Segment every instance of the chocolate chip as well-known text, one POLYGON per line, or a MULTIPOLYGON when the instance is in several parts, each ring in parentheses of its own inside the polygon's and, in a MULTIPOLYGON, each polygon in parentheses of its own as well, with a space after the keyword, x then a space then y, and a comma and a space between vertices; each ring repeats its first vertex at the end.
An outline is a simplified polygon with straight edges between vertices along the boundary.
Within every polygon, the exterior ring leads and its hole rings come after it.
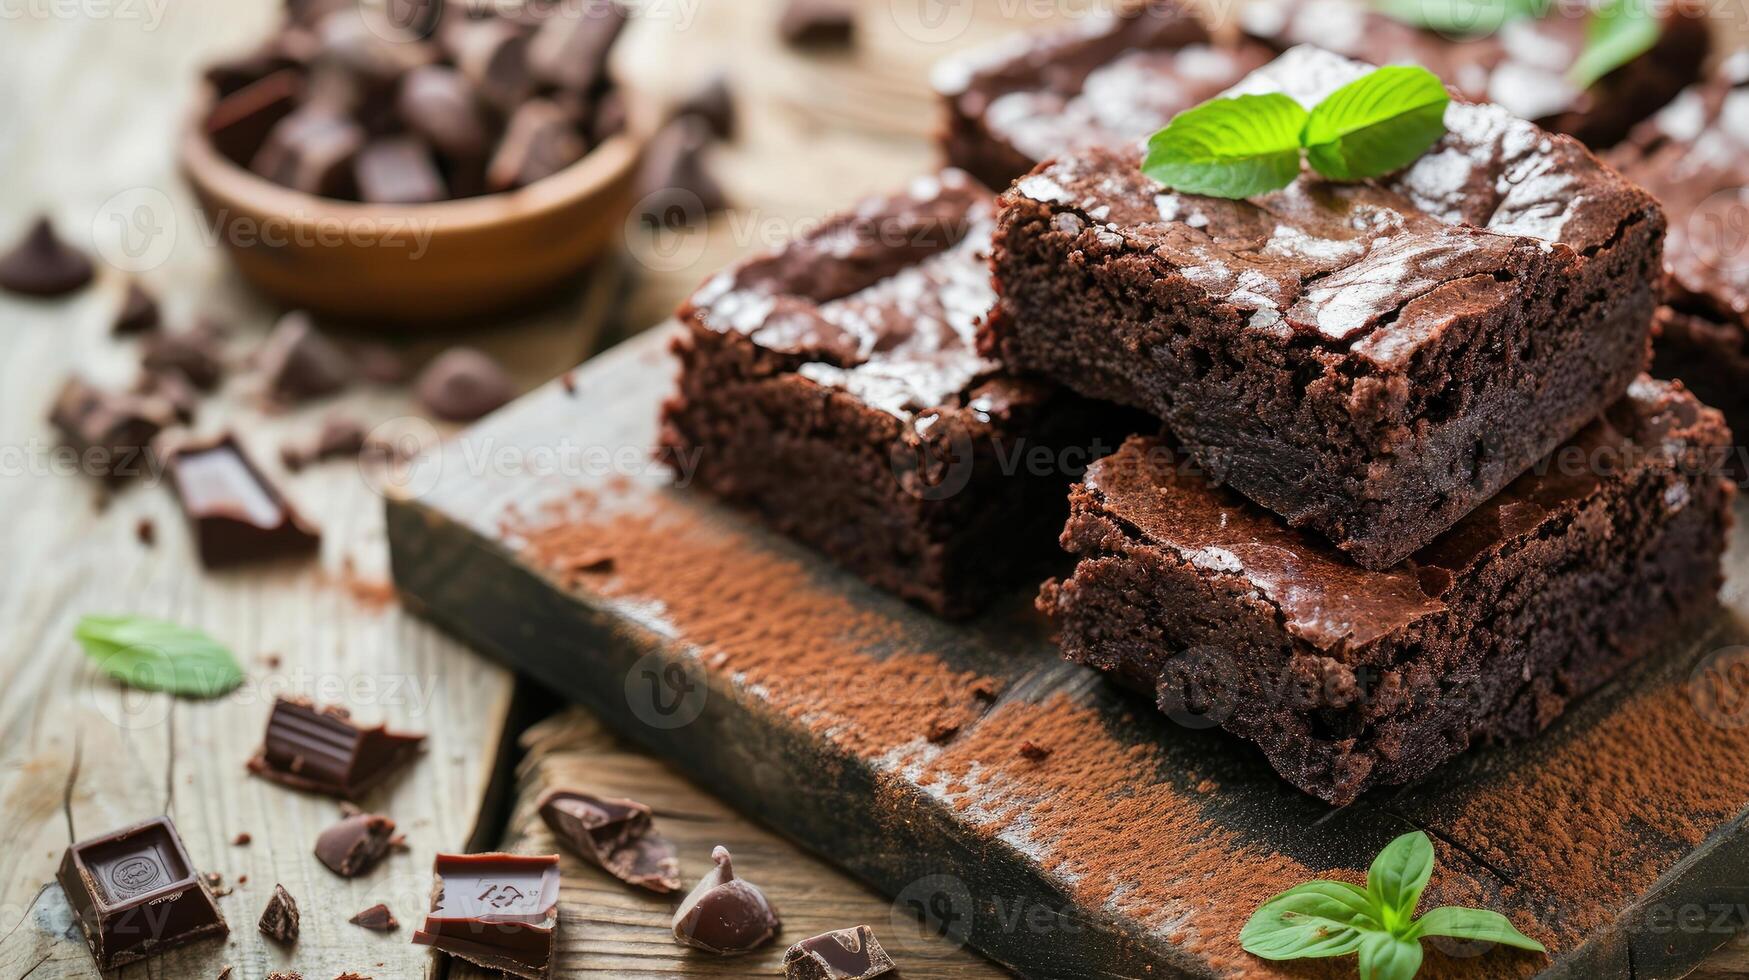
POLYGON ((56 233, 50 220, 45 216, 39 216, 21 240, 8 252, 0 258, 0 288, 19 294, 40 297, 57 297, 81 289, 90 282, 94 274, 93 264, 88 257, 64 242, 56 233))
POLYGON ((316 843, 315 854, 326 867, 343 877, 352 878, 366 873, 379 862, 389 849, 389 840, 394 835, 395 821, 381 815, 362 813, 345 818, 322 832, 316 843))
POLYGON ((855 9, 851 0, 789 0, 779 24, 781 36, 792 45, 806 47, 836 47, 849 46, 855 39, 855 9))
POLYGON ((136 281, 129 281, 122 303, 112 322, 112 334, 123 335, 144 332, 156 328, 160 322, 160 312, 156 300, 136 281))
POLYGON ((428 203, 447 199, 448 190, 428 148, 416 138, 402 136, 379 139, 367 144, 358 156, 354 166, 359 199, 369 203, 396 204, 428 203))
POLYGON ((349 919, 350 923, 372 931, 389 932, 397 930, 400 925, 386 905, 379 903, 364 910, 349 919))
POLYGON ((630 17, 627 10, 612 0, 586 0, 581 10, 549 18, 539 29, 529 44, 528 60, 535 77, 545 83, 575 92, 588 92, 598 87, 605 78, 609 51, 630 17))
POLYGON ((456 347, 444 352, 421 372, 414 385, 416 398, 433 415, 443 420, 463 422, 475 420, 504 405, 514 397, 515 389, 508 375, 498 363, 483 352, 467 347, 456 347))
POLYGON ((312 103, 287 116, 274 126, 250 162, 250 169, 268 180, 305 193, 329 197, 348 197, 354 187, 352 165, 365 140, 365 132, 360 125, 336 109, 312 103))
POLYGON ((216 388, 224 373, 222 357, 222 331, 209 321, 202 320, 192 329, 176 333, 159 331, 147 335, 141 345, 142 366, 152 373, 178 372, 191 384, 204 392, 216 388))
POLYGON ((151 442, 172 420, 172 411, 162 400, 143 396, 106 392, 75 376, 68 379, 57 394, 48 419, 60 433, 64 442, 80 455, 81 469, 110 480, 150 472, 151 442))
POLYGON ((538 803, 539 815, 555 836, 575 853, 627 883, 661 894, 677 891, 681 885, 674 846, 652 830, 651 808, 628 799, 608 798, 571 790, 557 789, 547 792, 538 803))
POLYGON ((720 71, 714 73, 696 90, 676 107, 675 116, 693 116, 703 121, 718 139, 728 139, 733 137, 737 119, 732 95, 726 74, 720 71))
POLYGON ((727 198, 721 187, 704 165, 705 152, 711 141, 710 128, 697 117, 683 116, 669 122, 649 141, 639 176, 640 189, 646 200, 643 219, 647 226, 674 228, 702 221, 707 215, 728 208, 727 198))
POLYGON ((785 980, 870 980, 892 973, 897 966, 867 925, 860 925, 853 928, 837 930, 804 940, 789 947, 784 956, 785 980))
POLYGON ((282 885, 276 883, 273 894, 258 921, 258 928, 260 932, 278 943, 288 945, 296 943, 299 933, 299 912, 295 901, 282 885))
POLYGON ((782 927, 778 916, 760 889, 734 876, 730 852, 719 845, 711 854, 715 865, 685 898, 673 916, 672 927, 676 942, 720 955, 734 955, 751 951, 768 944, 782 927))
POLYGON ((554 102, 542 98, 522 103, 512 116, 500 143, 486 169, 486 188, 495 193, 524 186, 559 172, 582 158, 587 149, 570 116, 554 102))
POLYGON ((344 352, 316 328, 310 316, 302 311, 292 311, 281 317, 256 355, 256 365, 264 376, 266 392, 275 400, 288 404, 338 392, 349 383, 355 371, 351 361, 344 352))
POLYGON ((486 156, 490 138, 490 124, 481 108, 477 88, 463 74, 448 66, 430 65, 411 71, 403 80, 397 100, 398 112, 410 130, 422 137, 447 156, 464 160, 479 160, 486 156))

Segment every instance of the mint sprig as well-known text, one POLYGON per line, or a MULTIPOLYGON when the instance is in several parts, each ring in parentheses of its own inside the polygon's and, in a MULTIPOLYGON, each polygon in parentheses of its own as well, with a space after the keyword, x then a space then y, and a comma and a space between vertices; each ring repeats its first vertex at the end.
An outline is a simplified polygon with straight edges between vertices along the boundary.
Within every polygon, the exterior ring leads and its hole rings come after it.
POLYGON ((1646 0, 1604 0, 1592 11, 1587 27, 1586 45, 1568 72, 1569 81, 1580 89, 1588 88, 1616 69, 1642 56, 1656 44, 1662 32, 1662 24, 1646 0))
POLYGON ((1453 906, 1439 907, 1416 919, 1414 913, 1434 868, 1434 851, 1427 834, 1417 831, 1396 838, 1377 856, 1368 872, 1366 889, 1344 882, 1317 880, 1301 884, 1268 900, 1255 911, 1239 935, 1243 949, 1269 961, 1356 955, 1361 980, 1412 980, 1424 959, 1420 939, 1431 936, 1484 941, 1545 953, 1544 945, 1521 934, 1504 916, 1492 911, 1453 906))
POLYGON ((1444 114, 1450 98, 1442 83, 1427 70, 1409 65, 1375 69, 1333 92, 1308 112, 1288 96, 1277 93, 1218 98, 1178 114, 1150 139, 1142 171, 1165 186, 1182 192, 1233 199, 1245 198, 1287 187, 1299 174, 1302 149, 1313 169, 1331 180, 1358 181, 1399 170, 1421 155, 1445 133, 1444 114))
POLYGON ((75 638, 101 671, 121 683, 134 688, 202 698, 216 697, 237 688, 244 675, 232 652, 202 632, 168 622, 127 615, 102 616, 90 615, 81 618, 75 629, 75 638))

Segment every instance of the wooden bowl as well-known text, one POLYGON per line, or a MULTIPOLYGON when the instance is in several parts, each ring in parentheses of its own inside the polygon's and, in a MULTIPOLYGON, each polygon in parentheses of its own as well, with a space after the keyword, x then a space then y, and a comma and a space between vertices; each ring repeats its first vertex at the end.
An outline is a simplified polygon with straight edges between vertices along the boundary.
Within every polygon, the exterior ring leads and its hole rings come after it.
POLYGON ((526 305, 561 286, 619 238, 633 203, 635 173, 648 127, 637 111, 625 132, 602 143, 567 169, 517 191, 418 205, 376 205, 318 197, 268 182, 219 153, 200 131, 212 100, 209 90, 180 141, 180 165, 197 198, 209 230, 215 233, 244 277, 259 289, 290 306, 390 329, 473 318, 526 305))

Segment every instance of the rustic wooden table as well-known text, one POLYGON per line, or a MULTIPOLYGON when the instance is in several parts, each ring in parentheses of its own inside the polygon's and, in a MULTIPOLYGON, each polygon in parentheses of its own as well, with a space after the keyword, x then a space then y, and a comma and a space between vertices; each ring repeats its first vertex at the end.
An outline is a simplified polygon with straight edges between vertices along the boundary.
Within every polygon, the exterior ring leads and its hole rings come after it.
MULTIPOLYGON (((0 297, 0 606, 0 810, 11 845, 0 851, 0 980, 92 976, 91 962, 51 877, 67 842, 158 813, 173 815, 199 867, 223 874, 231 936, 122 970, 121 977, 212 977, 229 964, 238 980, 292 968, 315 980, 353 971, 373 977, 480 976, 406 942, 427 895, 432 854, 462 847, 552 850, 530 804, 543 788, 564 782, 634 795, 656 805, 690 879, 703 872, 711 843, 727 843, 785 912, 790 938, 860 921, 874 924, 913 976, 984 977, 1001 971, 932 938, 896 927, 888 902, 751 823, 664 767, 618 744, 575 708, 523 729, 513 677, 399 608, 387 590, 380 496, 355 466, 329 463, 294 476, 277 473, 279 442, 308 433, 329 411, 389 425, 415 414, 403 390, 361 387, 329 402, 278 415, 260 410, 243 369, 201 411, 199 431, 233 427, 326 533, 320 560, 216 575, 202 572, 164 486, 132 486, 108 499, 93 480, 60 467, 43 415, 58 383, 73 369, 110 383, 128 382, 138 353, 107 330, 127 276, 109 267, 90 291, 46 304, 0 297), (430 732, 430 750, 411 773, 368 802, 398 820, 411 846, 370 876, 346 882, 316 865, 309 847, 336 807, 243 776, 273 696, 284 691, 349 702, 361 716, 430 732), (72 642, 73 622, 88 612, 138 612, 195 624, 238 651, 249 677, 239 691, 210 703, 128 692, 101 678, 72 642), (303 906, 303 938, 288 952, 261 938, 253 925, 276 882, 303 906), (384 900, 403 922, 403 931, 383 937, 346 924, 350 914, 384 900), (150 546, 135 533, 142 519, 158 529, 150 546), (509 808, 493 803, 496 789, 512 793, 509 808)), ((1013 20, 1085 6, 988 0, 952 5, 913 0, 869 2, 855 56, 799 56, 774 42, 772 0, 653 0, 618 54, 619 69, 647 98, 669 102, 718 66, 735 78, 742 130, 714 161, 739 208, 699 233, 661 239, 637 237, 554 308, 465 336, 503 359, 527 387, 549 378, 628 330, 660 321, 682 294, 729 256, 781 240, 802 223, 932 165, 927 66, 945 52, 1013 28, 1013 20)), ((172 143, 203 61, 246 47, 277 19, 277 0, 44 0, 7 6, 0 21, 0 240, 10 241, 39 210, 111 266, 136 269, 178 328, 205 314, 233 326, 232 355, 240 363, 280 312, 240 285, 197 221, 173 166, 172 143)), ((684 954, 665 933, 669 904, 635 896, 567 857, 561 967, 567 978, 776 974, 776 955, 725 963, 684 954)), ((1699 975, 1749 976, 1749 949, 1725 949, 1699 975)), ((409 338, 413 357, 428 356, 456 337, 409 338)))

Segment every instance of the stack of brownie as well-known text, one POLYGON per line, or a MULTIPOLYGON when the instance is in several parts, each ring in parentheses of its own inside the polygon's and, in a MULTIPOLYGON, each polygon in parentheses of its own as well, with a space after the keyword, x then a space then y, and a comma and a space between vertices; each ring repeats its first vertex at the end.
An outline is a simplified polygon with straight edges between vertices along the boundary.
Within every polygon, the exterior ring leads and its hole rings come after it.
POLYGON ((665 408, 667 448, 681 470, 889 589, 945 612, 968 612, 1018 574, 1061 508, 1069 467, 1017 468, 1005 444, 1098 451, 1114 431, 1134 433, 1070 487, 1065 547, 1078 559, 1071 575, 1046 583, 1038 603, 1056 621, 1064 654, 1148 692, 1167 713, 1216 723, 1255 743, 1289 783, 1339 805, 1374 785, 1411 782, 1479 740, 1529 736, 1653 647, 1679 616, 1713 601, 1733 492, 1717 471, 1731 436, 1721 417, 1679 386, 1646 378, 1666 219, 1657 202, 1568 136, 1555 135, 1493 103, 1454 102, 1446 135, 1404 172, 1362 184, 1333 184, 1308 172, 1286 189, 1242 202, 1171 193, 1141 173, 1136 138, 1186 106, 1223 92, 1282 92, 1309 106, 1370 67, 1318 48, 1296 47, 1258 68, 1257 41, 1217 51, 1194 23, 1156 4, 952 66, 937 77, 950 105, 946 153, 1000 187, 1010 170, 1046 158, 991 204, 963 173, 951 170, 712 279, 683 310, 681 394, 665 408), (1149 76, 1176 80, 1151 92, 1170 106, 1124 102, 1149 76))

